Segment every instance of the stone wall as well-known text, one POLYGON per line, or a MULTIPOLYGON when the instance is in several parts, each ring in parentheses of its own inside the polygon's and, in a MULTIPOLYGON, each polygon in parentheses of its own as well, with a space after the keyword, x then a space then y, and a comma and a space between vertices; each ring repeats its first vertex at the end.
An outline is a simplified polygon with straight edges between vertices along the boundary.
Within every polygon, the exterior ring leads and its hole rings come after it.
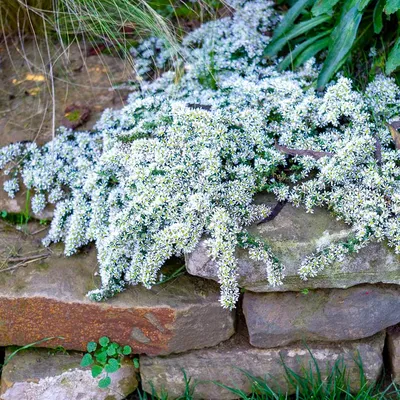
MULTIPOLYGON (((62 247, 54 246, 47 250, 40 245, 37 223, 28 224, 26 233, 10 228, 0 232, 0 253, 8 270, 0 273, 0 346, 25 345, 50 337, 55 339, 41 343, 45 347, 63 346, 70 354, 51 354, 46 350, 28 350, 18 355, 3 370, 0 399, 48 400, 51 393, 58 393, 58 399, 122 399, 136 388, 140 379, 145 390, 167 391, 172 398, 182 394, 185 384, 182 370, 197 383, 195 399, 235 399, 235 395, 210 381, 215 381, 249 392, 252 384, 241 369, 259 377, 265 377, 274 389, 291 392, 286 382, 282 361, 296 372, 316 361, 323 375, 336 362, 345 362, 354 390, 359 386, 358 356, 362 359, 365 377, 372 383, 380 379, 383 369, 389 372, 395 381, 400 383, 400 259, 384 244, 376 243, 313 279, 301 282, 296 273, 301 259, 323 243, 343 237, 348 233, 348 227, 336 221, 325 210, 316 210, 312 216, 287 204, 273 221, 249 228, 270 243, 273 250, 287 266, 285 284, 275 289, 267 284, 263 264, 251 261, 244 250, 238 250, 240 285, 244 291, 238 308, 231 312, 220 308, 216 266, 209 258, 203 242, 186 259, 188 274, 155 287, 149 291, 138 285, 104 303, 93 303, 84 296, 98 284, 95 248, 90 247, 70 258, 62 257, 62 247), (102 336, 108 336, 114 341, 132 346, 134 353, 140 355, 140 370, 127 366, 115 378, 115 386, 105 396, 96 394, 96 382, 79 365, 80 356, 73 351, 84 351, 87 342, 97 340, 102 336), (13 268, 18 259, 41 256, 22 267, 13 268), (72 383, 78 379, 82 385, 72 383)), ((270 202, 269 197, 258 200, 270 202)))
MULTIPOLYGON (((360 374, 356 358, 361 357, 366 378, 372 383, 380 379, 383 369, 391 374, 396 382, 400 383, 400 324, 400 279, 400 257, 396 255, 383 243, 374 243, 357 254, 321 273, 318 277, 303 282, 296 273, 302 259, 322 245, 346 237, 349 232, 349 227, 337 221, 326 210, 318 209, 311 215, 301 209, 286 205, 273 221, 250 227, 250 231, 266 240, 280 260, 286 265, 286 278, 282 287, 271 287, 265 277, 265 266, 261 263, 250 259, 246 250, 238 249, 236 254, 239 261, 239 281, 244 293, 238 313, 243 312, 244 318, 238 318, 237 332, 231 339, 213 348, 193 351, 167 357, 155 357, 143 356, 141 360, 141 377, 145 388, 150 389, 150 383, 160 392, 163 388, 174 395, 178 395, 184 387, 182 368, 190 376, 200 381, 215 381, 250 392, 251 383, 239 369, 245 370, 258 377, 270 377, 269 382, 273 388, 289 392, 294 389, 287 386, 282 360, 289 368, 299 372, 302 366, 310 366, 311 354, 323 373, 338 360, 343 360, 350 374, 353 390, 360 386, 360 374), (384 366, 383 348, 388 357, 384 366)), ((217 281, 217 267, 208 255, 203 240, 194 252, 186 257, 186 266, 190 274, 217 281)), ((196 386, 197 398, 218 399, 232 399, 236 398, 231 392, 209 383, 201 383, 196 386)), ((273 205, 273 200, 267 196, 260 196, 257 201, 273 205)))

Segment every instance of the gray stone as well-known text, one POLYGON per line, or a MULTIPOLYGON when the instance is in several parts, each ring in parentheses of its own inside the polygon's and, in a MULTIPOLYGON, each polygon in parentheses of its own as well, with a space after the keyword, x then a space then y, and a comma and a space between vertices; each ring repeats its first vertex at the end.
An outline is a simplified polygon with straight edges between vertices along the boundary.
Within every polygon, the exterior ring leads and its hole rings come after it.
MULTIPOLYGON (((110 374, 111 384, 107 389, 98 388, 98 381, 106 375, 103 374, 96 378, 92 378, 90 368, 80 368, 80 362, 83 354, 77 353, 53 353, 43 349, 29 349, 17 353, 2 370, 0 400, 120 400, 136 390, 138 383, 135 369, 131 360, 124 360, 120 368, 117 372, 110 374)), ((14 350, 9 348, 6 352, 6 357, 14 350)))
MULTIPOLYGON (((303 259, 314 252, 319 246, 327 244, 333 241, 344 239, 350 232, 349 226, 337 220, 324 209, 318 208, 311 214, 306 212, 301 208, 296 208, 287 203, 276 217, 271 221, 250 227, 249 231, 253 234, 265 239, 274 253, 286 268, 285 272, 286 276, 282 285, 277 287, 271 287, 266 280, 266 269, 263 263, 250 259, 247 250, 237 249, 239 285, 248 290, 258 292, 283 291, 296 291, 308 288, 346 288, 362 283, 391 283, 400 284, 400 256, 395 254, 385 243, 372 243, 358 253, 347 257, 343 262, 334 264, 319 273, 317 277, 302 281, 297 273, 303 259)), ((205 242, 203 238, 193 253, 186 255, 186 267, 190 274, 218 281, 216 263, 209 258, 205 242)), ((272 206, 277 203, 269 196, 258 196, 255 203, 264 203, 272 206)))
MULTIPOLYGON (((64 337, 43 343, 40 346, 53 347, 60 345, 69 350, 85 350, 87 342, 106 336, 123 345, 130 345, 135 353, 142 353, 154 355, 174 353, 216 345, 234 334, 234 313, 222 308, 219 302, 219 286, 214 282, 185 275, 149 290, 140 285, 128 287, 125 291, 104 302, 90 301, 86 296, 89 291, 99 286, 96 252, 94 248, 87 248, 79 254, 69 257, 63 257, 61 245, 52 246, 50 252, 29 236, 15 230, 0 233, 0 262, 8 268, 17 265, 18 261, 28 256, 29 263, 24 266, 0 273, 0 346, 25 345, 49 337, 64 337), (35 262, 31 258, 36 255, 43 257, 35 262), (17 260, 12 263, 6 263, 11 260, 17 260)), ((169 266, 176 268, 181 264, 169 266)))
MULTIPOLYGON (((308 367, 312 361, 309 351, 303 346, 294 346, 271 349, 260 349, 250 346, 246 338, 236 337, 213 348, 201 350, 165 357, 141 357, 140 364, 141 379, 144 390, 151 393, 153 387, 159 395, 164 389, 172 399, 183 394, 185 385, 182 369, 185 371, 192 384, 196 383, 194 395, 194 399, 238 399, 236 395, 212 382, 216 381, 224 385, 240 389, 247 394, 251 391, 251 382, 238 368, 247 371, 255 377, 265 378, 273 390, 280 390, 284 392, 293 393, 293 387, 288 387, 281 358, 288 367, 300 374, 301 366, 308 367)), ((367 380, 372 383, 378 379, 383 366, 382 353, 384 342, 384 332, 365 340, 337 344, 309 343, 309 348, 321 371, 322 377, 326 377, 329 366, 342 359, 349 374, 349 381, 353 390, 357 390, 360 385, 360 372, 355 361, 359 354, 362 360, 364 373, 367 380)))
POLYGON ((254 346, 264 348, 282 346, 302 340, 308 341, 341 341, 361 339, 372 335, 400 322, 400 286, 394 285, 361 285, 346 289, 326 289, 312 290, 305 294, 297 292, 267 293, 259 293, 245 292, 243 302, 243 309, 250 337, 250 343, 254 346))
POLYGON ((392 327, 387 330, 387 344, 388 354, 390 366, 390 370, 393 380, 396 384, 400 384, 400 323, 399 325, 392 327))

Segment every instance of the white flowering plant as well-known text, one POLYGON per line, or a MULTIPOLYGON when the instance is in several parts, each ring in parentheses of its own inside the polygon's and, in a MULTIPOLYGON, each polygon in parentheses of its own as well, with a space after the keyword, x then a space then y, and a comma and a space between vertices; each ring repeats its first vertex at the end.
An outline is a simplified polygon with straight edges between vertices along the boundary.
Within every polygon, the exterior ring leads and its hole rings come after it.
POLYGON ((12 178, 6 187, 11 195, 18 190, 18 175, 28 189, 33 190, 32 207, 35 213, 42 211, 48 202, 55 204, 55 212, 45 244, 61 241, 65 243, 65 254, 70 255, 89 242, 96 242, 102 286, 88 294, 92 299, 101 300, 121 291, 127 286, 140 283, 149 288, 157 282, 160 269, 169 257, 192 252, 202 236, 207 235, 209 252, 218 265, 222 307, 233 308, 238 300, 236 246, 248 248, 250 257, 264 262, 266 278, 271 285, 279 285, 284 278, 284 267, 272 253, 267 243, 249 235, 245 226, 268 217, 272 210, 266 206, 253 204, 254 196, 263 191, 273 192, 278 200, 305 206, 310 213, 316 207, 326 207, 352 227, 352 233, 346 241, 330 244, 304 260, 298 273, 306 280, 351 252, 357 251, 372 240, 385 240, 400 254, 400 152, 394 147, 386 123, 400 114, 400 88, 389 78, 380 75, 361 93, 353 90, 351 80, 340 76, 320 95, 313 86, 320 68, 311 61, 295 72, 278 72, 276 65, 264 65, 262 52, 269 39, 265 34, 281 17, 272 11, 271 1, 233 1, 236 12, 233 16, 205 24, 185 39, 183 49, 187 55, 186 72, 177 84, 173 72, 167 72, 152 82, 142 81, 141 90, 131 94, 127 105, 121 111, 106 110, 92 132, 75 132, 62 128, 51 142, 42 147, 32 144, 13 144, 0 150, 0 165, 12 178), (203 75, 211 71, 216 85, 206 86, 203 75))

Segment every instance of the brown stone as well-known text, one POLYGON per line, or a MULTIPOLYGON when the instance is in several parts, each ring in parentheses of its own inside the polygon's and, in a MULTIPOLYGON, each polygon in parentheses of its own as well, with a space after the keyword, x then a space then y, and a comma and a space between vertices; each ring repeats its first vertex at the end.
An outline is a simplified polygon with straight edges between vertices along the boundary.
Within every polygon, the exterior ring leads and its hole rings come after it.
MULTIPOLYGON (((271 221, 249 227, 249 231, 254 235, 264 239, 269 245, 272 251, 286 268, 285 275, 282 285, 273 287, 267 281, 265 264, 250 258, 247 250, 238 248, 235 255, 238 260, 238 278, 239 286, 251 291, 260 292, 299 291, 303 289, 332 288, 346 288, 363 283, 387 283, 400 284, 400 256, 395 254, 385 243, 372 243, 358 253, 347 256, 342 262, 337 262, 321 271, 318 275, 305 281, 301 279, 298 273, 302 260, 316 251, 318 247, 327 245, 333 242, 343 240, 350 234, 350 226, 336 220, 326 209, 316 208, 313 213, 306 213, 304 209, 294 207, 287 203, 277 216, 271 221)), ((216 264, 209 256, 204 238, 198 245, 194 252, 186 256, 186 263, 187 269, 190 274, 218 281, 218 272, 216 264)), ((255 203, 263 203, 273 207, 278 202, 269 195, 259 195, 256 199, 255 203)))
POLYGON ((336 361, 342 369, 345 364, 351 389, 355 391, 360 388, 360 370, 357 365, 358 356, 362 359, 364 376, 369 383, 375 383, 379 378, 383 367, 382 352, 384 343, 385 333, 380 333, 366 340, 334 344, 320 343, 313 343, 308 345, 308 349, 303 345, 295 345, 272 349, 261 349, 252 347, 245 338, 241 338, 237 335, 232 339, 213 348, 198 350, 166 357, 153 357, 141 356, 140 361, 140 369, 142 384, 145 391, 152 393, 152 386, 159 395, 164 390, 172 399, 183 395, 185 389, 184 370, 195 389, 193 399, 223 400, 228 399, 235 399, 240 398, 223 387, 215 385, 215 381, 221 384, 241 390, 245 393, 250 393, 252 382, 241 370, 249 372, 252 376, 265 379, 270 387, 275 391, 291 394, 296 390, 292 387, 288 387, 286 376, 282 361, 291 369, 297 373, 303 375, 301 368, 309 369, 311 364, 315 368, 310 353, 312 354, 320 370, 323 380, 331 370, 336 361))
MULTIPOLYGON (((52 250, 52 254, 47 258, 7 272, 0 272, 0 346, 17 345, 25 345, 49 337, 63 337, 40 344, 50 348, 60 345, 67 349, 85 350, 87 342, 106 336, 123 345, 130 345, 135 353, 158 354, 166 354, 215 345, 231 336, 234 332, 234 315, 220 306, 218 285, 212 282, 187 276, 156 286, 150 291, 141 286, 130 287, 124 292, 105 302, 92 302, 86 296, 87 292, 98 286, 96 252, 91 248, 78 255, 67 258, 61 255, 62 248, 56 245, 52 250)), ((4 259, 12 252, 20 257, 45 251, 41 246, 17 231, 0 234, 0 253, 4 259)))
POLYGON ((303 339, 307 342, 320 340, 329 342, 361 339, 372 335, 400 322, 400 286, 394 285, 361 285, 346 289, 316 290, 311 290, 306 294, 295 292, 269 293, 259 293, 245 292, 243 302, 243 308, 250 337, 250 342, 253 346, 267 348, 287 345, 303 339))
MULTIPOLYGON (((136 390, 138 385, 137 372, 134 367, 132 360, 126 359, 121 362, 121 368, 114 373, 110 374, 111 384, 107 389, 98 388, 98 381, 105 376, 105 372, 96 378, 92 377, 90 368, 81 368, 80 363, 83 354, 73 352, 69 353, 55 352, 32 348, 28 350, 18 351, 2 369, 0 400, 106 400, 121 400, 136 390)), ((15 348, 8 348, 6 352, 6 359, 12 352, 15 348)))
POLYGON ((68 105, 65 109, 65 114, 60 124, 70 129, 75 129, 79 127, 85 123, 89 118, 91 112, 90 108, 79 103, 75 103, 68 105))
POLYGON ((396 384, 400 384, 400 324, 392 327, 387 330, 387 343, 388 355, 390 366, 390 370, 393 380, 396 384))

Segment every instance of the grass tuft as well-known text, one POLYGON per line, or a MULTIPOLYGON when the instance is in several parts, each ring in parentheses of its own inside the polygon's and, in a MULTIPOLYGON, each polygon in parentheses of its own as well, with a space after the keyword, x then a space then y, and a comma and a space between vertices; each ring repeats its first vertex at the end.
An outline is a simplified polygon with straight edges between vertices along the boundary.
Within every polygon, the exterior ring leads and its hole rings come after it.
MULTIPOLYGON (((355 361, 359 371, 358 382, 353 381, 347 368, 342 359, 337 360, 332 367, 327 367, 326 374, 322 373, 316 360, 310 351, 311 360, 308 366, 301 368, 300 373, 290 369, 282 359, 288 391, 277 389, 280 385, 273 376, 263 378, 257 377, 245 370, 239 369, 247 378, 251 387, 251 394, 236 387, 228 386, 216 381, 212 382, 217 386, 224 388, 233 394, 239 399, 246 400, 360 400, 391 400, 400 399, 400 388, 395 383, 387 384, 383 377, 377 384, 370 384, 365 377, 362 361, 359 354, 355 361), (359 390, 354 390, 355 386, 359 390)), ((195 397, 196 382, 192 383, 183 370, 185 386, 185 392, 174 400, 193 400, 195 397)), ((138 400, 172 400, 164 390, 158 398, 153 386, 152 393, 138 392, 138 400)))

